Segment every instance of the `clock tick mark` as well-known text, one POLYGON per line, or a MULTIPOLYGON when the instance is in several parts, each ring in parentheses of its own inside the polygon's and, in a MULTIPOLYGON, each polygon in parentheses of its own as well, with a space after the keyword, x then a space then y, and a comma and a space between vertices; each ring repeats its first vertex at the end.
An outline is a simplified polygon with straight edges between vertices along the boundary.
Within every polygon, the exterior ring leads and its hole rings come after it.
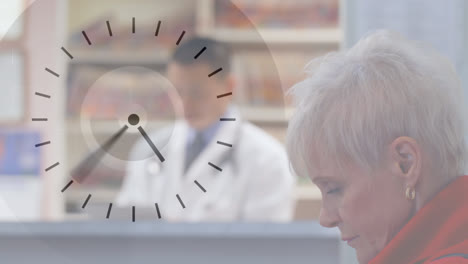
POLYGON ((180 194, 176 194, 176 196, 183 209, 185 209, 185 205, 179 195, 180 194))
POLYGON ((75 181, 71 180, 70 181, 61 191, 62 193, 66 191, 74 182, 75 181))

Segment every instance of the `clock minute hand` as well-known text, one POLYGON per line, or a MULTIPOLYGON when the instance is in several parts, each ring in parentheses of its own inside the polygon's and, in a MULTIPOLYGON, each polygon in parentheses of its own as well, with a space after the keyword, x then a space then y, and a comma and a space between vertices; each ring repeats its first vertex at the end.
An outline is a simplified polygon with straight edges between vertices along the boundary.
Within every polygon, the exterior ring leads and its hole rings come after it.
POLYGON ((147 134, 144 129, 140 126, 138 128, 139 131, 150 146, 155 154, 156 154, 161 162, 164 162, 165 160, 165 159, 157 148, 147 134))
POLYGON ((79 183, 82 183, 97 165, 101 160, 104 156, 113 146, 128 128, 125 124, 119 131, 114 134, 100 147, 91 153, 74 168, 71 172, 71 177, 79 183))

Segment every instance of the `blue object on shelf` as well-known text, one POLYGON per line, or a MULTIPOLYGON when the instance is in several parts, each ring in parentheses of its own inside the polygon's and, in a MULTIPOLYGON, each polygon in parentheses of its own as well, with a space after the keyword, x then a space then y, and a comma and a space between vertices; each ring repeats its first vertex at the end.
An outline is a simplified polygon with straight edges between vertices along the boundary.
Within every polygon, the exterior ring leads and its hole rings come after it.
POLYGON ((28 175, 40 175, 40 149, 34 146, 40 142, 40 137, 39 132, 19 130, 5 130, 0 132, 0 175, 9 175, 13 176, 28 175))

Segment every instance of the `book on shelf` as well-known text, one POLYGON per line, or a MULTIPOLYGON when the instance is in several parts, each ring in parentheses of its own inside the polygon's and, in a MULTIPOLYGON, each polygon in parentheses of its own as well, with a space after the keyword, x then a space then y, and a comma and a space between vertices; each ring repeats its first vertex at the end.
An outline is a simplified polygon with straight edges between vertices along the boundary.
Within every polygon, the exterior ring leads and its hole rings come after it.
POLYGON ((215 2, 215 26, 219 28, 253 28, 252 24, 261 29, 266 28, 272 29, 295 28, 300 28, 305 29, 321 27, 333 28, 338 27, 339 11, 339 0, 298 0, 294 1, 272 0, 220 0, 215 2))
POLYGON ((171 99, 167 91, 171 89, 164 77, 143 68, 135 67, 126 67, 111 71, 105 67, 89 66, 76 67, 70 74, 68 86, 67 111, 67 117, 72 118, 110 120, 120 116, 120 112, 122 108, 138 105, 146 111, 148 120, 172 120, 175 116, 171 99))
POLYGON ((244 105, 261 106, 277 106, 279 107, 284 105, 284 97, 280 79, 272 58, 268 52, 243 52, 236 55, 233 62, 234 68, 233 66, 234 75, 237 81, 236 98, 237 103, 244 105))
POLYGON ((4 128, 0 130, 0 175, 2 176, 6 175, 13 176, 39 176, 41 167, 41 154, 39 149, 34 145, 41 142, 39 132, 26 129, 6 129, 4 128))

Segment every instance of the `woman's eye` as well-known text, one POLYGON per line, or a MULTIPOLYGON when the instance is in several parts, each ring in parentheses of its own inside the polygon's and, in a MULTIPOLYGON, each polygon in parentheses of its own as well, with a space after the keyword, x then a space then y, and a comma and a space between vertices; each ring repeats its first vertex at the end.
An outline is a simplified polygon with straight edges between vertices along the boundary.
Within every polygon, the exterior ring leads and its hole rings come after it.
POLYGON ((327 194, 331 194, 339 192, 340 189, 339 188, 335 188, 333 189, 332 189, 328 191, 327 190, 327 194))

